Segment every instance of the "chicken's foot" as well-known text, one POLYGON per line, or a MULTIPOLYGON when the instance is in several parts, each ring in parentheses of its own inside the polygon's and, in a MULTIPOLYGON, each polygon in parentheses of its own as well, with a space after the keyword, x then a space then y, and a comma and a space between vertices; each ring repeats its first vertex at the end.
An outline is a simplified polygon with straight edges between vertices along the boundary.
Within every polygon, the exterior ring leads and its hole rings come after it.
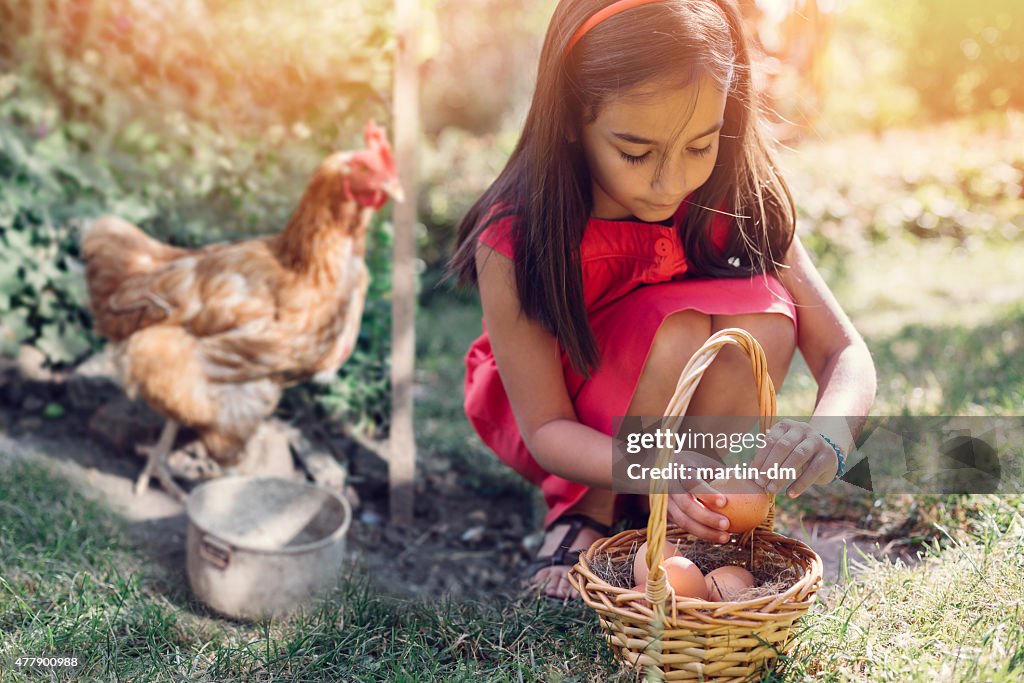
POLYGON ((155 476, 168 494, 182 502, 186 500, 187 494, 174 480, 167 467, 166 458, 172 447, 179 428, 177 423, 172 420, 167 420, 156 444, 151 446, 137 446, 135 450, 147 456, 147 462, 134 487, 135 494, 139 495, 147 489, 151 475, 155 476))

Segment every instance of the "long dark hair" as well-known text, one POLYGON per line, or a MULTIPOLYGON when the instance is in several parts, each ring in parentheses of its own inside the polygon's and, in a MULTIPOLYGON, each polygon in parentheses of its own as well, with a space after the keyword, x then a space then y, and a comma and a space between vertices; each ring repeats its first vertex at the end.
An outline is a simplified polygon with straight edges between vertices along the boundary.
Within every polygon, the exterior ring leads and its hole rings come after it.
POLYGON ((522 311, 554 334, 576 370, 587 376, 599 362, 598 348, 585 312, 579 250, 592 205, 591 179, 580 142, 582 121, 595 119, 601 105, 617 95, 647 83, 678 81, 680 88, 709 75, 727 94, 717 162, 709 179, 688 198, 691 204, 679 233, 692 272, 709 277, 748 277, 755 273, 775 272, 792 239, 796 217, 792 198, 773 161, 760 122, 758 99, 752 84, 749 53, 740 13, 731 0, 667 0, 639 6, 608 18, 590 30, 563 59, 567 43, 581 24, 611 0, 561 0, 552 17, 541 53, 536 88, 521 137, 501 174, 463 217, 450 267, 463 284, 476 284, 475 258, 478 238, 499 206, 515 213, 514 233, 516 284, 522 311), (714 212, 725 209, 737 223, 724 254, 713 249, 710 230, 714 212))

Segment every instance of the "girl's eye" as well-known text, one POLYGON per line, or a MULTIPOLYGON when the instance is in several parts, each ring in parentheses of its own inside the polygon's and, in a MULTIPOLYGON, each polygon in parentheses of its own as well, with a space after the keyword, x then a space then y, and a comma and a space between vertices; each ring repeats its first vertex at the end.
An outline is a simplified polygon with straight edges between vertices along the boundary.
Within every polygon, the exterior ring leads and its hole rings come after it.
POLYGON ((650 152, 647 152, 642 155, 638 156, 630 155, 625 153, 620 150, 620 154, 623 159, 628 163, 632 165, 638 165, 642 163, 650 156, 650 152))
POLYGON ((702 148, 694 149, 690 149, 690 152, 695 155, 701 157, 706 156, 712 152, 713 143, 709 143, 708 145, 702 148))

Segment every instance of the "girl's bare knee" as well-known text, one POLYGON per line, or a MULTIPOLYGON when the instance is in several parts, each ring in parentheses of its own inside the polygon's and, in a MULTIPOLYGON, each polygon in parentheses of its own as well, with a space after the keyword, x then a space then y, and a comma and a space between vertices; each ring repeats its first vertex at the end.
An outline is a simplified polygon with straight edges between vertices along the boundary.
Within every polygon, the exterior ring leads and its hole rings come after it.
POLYGON ((674 368, 676 365, 681 370, 692 354, 710 336, 712 328, 712 320, 710 316, 693 310, 684 310, 668 316, 662 323, 654 337, 648 359, 648 364, 657 363, 659 367, 669 366, 674 368))
POLYGON ((796 334, 792 320, 783 314, 773 313, 765 313, 752 316, 748 324, 749 330, 766 349, 772 349, 783 352, 796 346, 796 334))
MULTIPOLYGON (((736 347, 724 347, 704 375, 691 403, 691 415, 729 415, 752 416, 759 414, 750 358, 736 347)), ((780 314, 750 314, 739 316, 713 316, 712 323, 714 332, 731 327, 743 329, 750 333, 764 349, 768 365, 768 371, 776 390, 781 388, 796 348, 796 338, 792 323, 788 317, 780 314)))
POLYGON ((627 412, 630 415, 661 415, 673 393, 680 373, 691 356, 706 340, 711 332, 711 318, 696 311, 687 310, 668 316, 663 322, 656 333, 627 412))
MULTIPOLYGON (((757 340, 764 350, 768 364, 769 373, 777 389, 781 387, 796 349, 797 338, 792 321, 785 315, 774 313, 762 313, 736 316, 712 316, 712 331, 735 327, 746 330, 757 340)), ((736 349, 728 348, 718 355, 723 365, 732 366, 734 373, 750 372, 750 363, 745 354, 736 349)))

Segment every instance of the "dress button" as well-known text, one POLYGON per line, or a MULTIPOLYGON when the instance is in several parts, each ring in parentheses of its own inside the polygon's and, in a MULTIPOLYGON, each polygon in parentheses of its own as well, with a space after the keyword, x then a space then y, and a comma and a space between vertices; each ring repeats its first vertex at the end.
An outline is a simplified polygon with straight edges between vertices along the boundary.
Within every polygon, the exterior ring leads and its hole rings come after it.
POLYGON ((656 240, 655 245, 655 252, 660 256, 668 256, 672 251, 672 245, 671 240, 663 237, 656 240))

